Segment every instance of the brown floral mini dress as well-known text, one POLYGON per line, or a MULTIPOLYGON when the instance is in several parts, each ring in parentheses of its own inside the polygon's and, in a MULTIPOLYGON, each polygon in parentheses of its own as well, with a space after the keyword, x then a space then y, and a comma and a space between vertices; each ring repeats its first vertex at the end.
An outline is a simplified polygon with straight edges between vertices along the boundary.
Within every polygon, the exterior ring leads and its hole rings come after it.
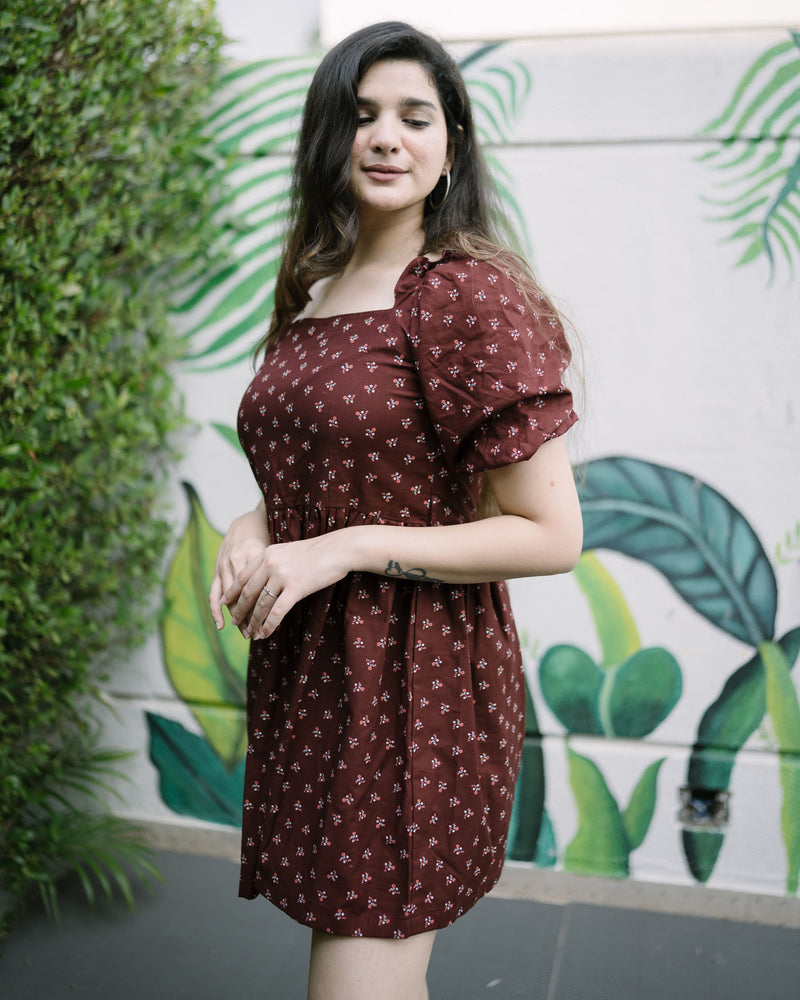
MULTIPOLYGON (((297 604, 272 637, 251 644, 248 683, 249 744, 245 777, 240 895, 251 899, 260 893, 299 922, 336 934, 400 938, 451 924, 495 884, 501 871, 524 730, 525 690, 520 650, 504 583, 458 585, 354 573, 297 604)), ((298 319, 269 351, 240 403, 239 436, 265 500, 270 538, 283 543, 358 524, 441 525, 473 521, 484 471, 530 458, 543 441, 565 432, 576 419, 562 376, 570 355, 558 322, 531 314, 513 280, 490 263, 447 255, 439 261, 413 259, 397 282, 394 308, 321 319, 298 319)))

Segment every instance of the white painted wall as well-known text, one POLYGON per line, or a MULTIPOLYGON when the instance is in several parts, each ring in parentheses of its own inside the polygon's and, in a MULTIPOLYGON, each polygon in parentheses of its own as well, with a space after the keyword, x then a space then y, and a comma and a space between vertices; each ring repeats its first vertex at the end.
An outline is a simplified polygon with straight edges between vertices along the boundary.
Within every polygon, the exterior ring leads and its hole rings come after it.
POLYGON ((449 40, 478 40, 594 34, 735 28, 778 27, 800 23, 800 13, 794 0, 603 0, 538 0, 534 3, 524 3, 519 0, 436 0, 405 0, 401 11, 393 0, 321 0, 323 44, 331 45, 357 28, 383 20, 406 20, 449 40))

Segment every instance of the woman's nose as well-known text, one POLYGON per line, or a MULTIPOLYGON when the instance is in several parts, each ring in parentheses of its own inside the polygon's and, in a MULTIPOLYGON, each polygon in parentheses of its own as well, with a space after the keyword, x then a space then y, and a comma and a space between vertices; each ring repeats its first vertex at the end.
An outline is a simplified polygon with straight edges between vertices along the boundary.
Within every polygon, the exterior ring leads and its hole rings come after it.
POLYGON ((384 119, 379 119, 375 124, 371 140, 371 146, 374 151, 381 152, 396 151, 399 146, 399 141, 398 130, 392 123, 388 122, 384 119))

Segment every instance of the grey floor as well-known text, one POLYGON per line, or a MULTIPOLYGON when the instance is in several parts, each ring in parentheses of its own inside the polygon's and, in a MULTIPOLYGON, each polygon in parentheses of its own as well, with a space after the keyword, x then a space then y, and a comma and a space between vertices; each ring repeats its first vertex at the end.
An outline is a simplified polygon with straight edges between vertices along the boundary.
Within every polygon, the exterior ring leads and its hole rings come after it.
MULTIPOLYGON (((139 893, 133 914, 120 905, 88 910, 75 886, 68 882, 62 893, 62 924, 55 925, 33 910, 0 945, 0 999, 7 1000, 304 1000, 308 933, 261 899, 250 902, 235 897, 237 870, 229 861, 163 852, 157 858, 166 881, 151 894, 139 893)), ((576 904, 562 906, 489 898, 437 937, 429 975, 431 1000, 645 1000, 798 1000, 800 996, 800 931, 719 920, 679 917, 576 904)))

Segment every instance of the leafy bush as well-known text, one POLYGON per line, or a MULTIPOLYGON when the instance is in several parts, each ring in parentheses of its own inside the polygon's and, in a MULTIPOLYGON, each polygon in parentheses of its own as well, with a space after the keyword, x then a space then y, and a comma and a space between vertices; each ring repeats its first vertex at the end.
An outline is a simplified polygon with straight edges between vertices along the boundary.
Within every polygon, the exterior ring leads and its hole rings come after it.
POLYGON ((106 883, 108 835, 117 835, 117 857, 131 856, 129 834, 120 820, 92 814, 84 800, 62 798, 66 785, 90 791, 111 762, 95 741, 89 719, 99 664, 142 635, 147 617, 147 597, 156 581, 170 533, 160 505, 165 473, 175 456, 171 436, 182 416, 168 368, 180 347, 166 320, 171 283, 204 254, 210 244, 215 167, 206 154, 201 130, 202 108, 216 77, 222 40, 210 0, 6 0, 0 13, 0 505, 0 884, 17 900, 35 883, 51 893, 53 873, 65 863, 106 883))

